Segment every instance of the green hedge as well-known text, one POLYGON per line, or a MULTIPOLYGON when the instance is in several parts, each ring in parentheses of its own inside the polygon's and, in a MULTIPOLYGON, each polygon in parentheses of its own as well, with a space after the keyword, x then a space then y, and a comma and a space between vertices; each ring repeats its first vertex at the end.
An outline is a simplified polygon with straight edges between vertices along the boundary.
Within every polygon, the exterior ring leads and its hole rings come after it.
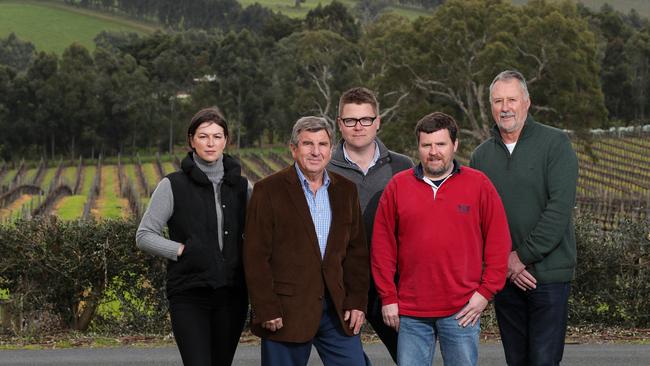
MULTIPOLYGON (((44 329, 46 323, 57 330, 65 329, 88 330, 112 334, 135 333, 168 334, 170 329, 164 287, 164 260, 145 254, 136 248, 133 237, 138 223, 125 219, 98 221, 66 221, 49 218, 0 224, 0 299, 3 331, 18 334, 44 334, 53 329, 44 329)), ((616 231, 602 231, 590 216, 576 217, 576 235, 578 243, 578 264, 577 277, 573 284, 570 309, 570 323, 574 325, 611 325, 631 327, 650 327, 650 226, 647 220, 639 222, 622 222, 616 231)), ((486 313, 487 326, 491 317, 486 313)))
POLYGON ((64 221, 49 217, 0 225, 0 287, 9 290, 9 299, 3 301, 5 310, 4 328, 15 333, 41 333, 44 329, 37 329, 50 320, 48 324, 58 330, 63 329, 86 330, 90 327, 110 331, 161 332, 168 328, 166 317, 166 302, 164 298, 164 264, 162 260, 146 254, 137 249, 134 242, 136 223, 131 220, 118 220, 92 221, 84 220, 64 221), (98 313, 97 308, 105 310, 98 313))
POLYGON ((578 264, 576 278, 573 284, 570 306, 570 322, 575 325, 588 324, 617 325, 631 327, 650 327, 650 224, 647 218, 640 221, 622 221, 614 231, 604 231, 598 228, 598 220, 586 214, 576 219, 576 234, 578 254, 578 264))

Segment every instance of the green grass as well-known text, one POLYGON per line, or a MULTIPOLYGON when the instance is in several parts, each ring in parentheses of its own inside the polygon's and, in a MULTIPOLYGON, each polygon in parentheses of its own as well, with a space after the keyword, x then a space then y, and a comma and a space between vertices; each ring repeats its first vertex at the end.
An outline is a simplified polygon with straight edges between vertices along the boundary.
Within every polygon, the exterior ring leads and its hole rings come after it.
POLYGON ((162 165, 163 169, 165 174, 169 174, 176 171, 176 169, 172 162, 163 162, 162 165))
POLYGON ((146 163, 141 165, 143 174, 149 186, 149 192, 153 192, 153 191, 157 185, 161 178, 160 178, 158 173, 153 163, 146 163))
POLYGON ((32 184, 34 179, 35 178, 38 171, 38 169, 36 168, 32 168, 27 170, 22 179, 22 184, 32 184))
MULTIPOLYGON (((308 0, 301 4, 300 8, 294 8, 295 1, 291 0, 238 0, 243 7, 257 3, 273 10, 294 18, 304 18, 309 11, 315 8, 320 4, 323 6, 330 4, 333 0, 308 0)), ((388 11, 394 12, 410 19, 414 19, 420 16, 431 14, 427 11, 415 9, 396 6, 388 7, 388 11)), ((339 0, 339 2, 345 4, 351 12, 357 2, 353 0, 339 0)))
POLYGON ((90 50, 95 48, 93 40, 97 34, 103 31, 125 32, 143 34, 152 33, 156 28, 133 21, 101 13, 65 6, 59 2, 51 1, 30 1, 0 0, 0 36, 5 37, 13 32, 21 39, 32 42, 38 50, 62 54, 63 50, 76 41, 90 50))
POLYGON ((58 168, 54 167, 52 168, 47 168, 42 180, 41 184, 41 188, 45 190, 49 187, 52 182, 53 179, 57 169, 58 168))
POLYGON ((3 177, 1 183, 0 181, 0 185, 9 185, 14 177, 15 177, 17 170, 18 169, 9 169, 3 177))
POLYGON ((81 192, 80 193, 85 196, 88 196, 89 193, 92 185, 92 183, 96 173, 96 166, 92 165, 94 166, 85 166, 83 170, 82 176, 83 182, 81 187, 80 188, 81 192))
POLYGON ((411 20, 415 19, 422 16, 430 16, 434 10, 411 8, 403 6, 396 5, 388 8, 390 11, 405 17, 411 20))
POLYGON ((37 208, 40 203, 45 200, 46 197, 42 195, 31 195, 31 198, 22 205, 21 208, 15 211, 14 212, 15 216, 14 217, 16 220, 20 214, 24 211, 25 212, 30 212, 30 215, 33 210, 37 208))
POLYGON ((260 154, 259 156, 269 167, 275 171, 278 171, 284 168, 284 166, 282 166, 267 156, 263 155, 265 154, 260 154))
POLYGON ((242 166, 246 167, 261 178, 263 178, 266 176, 261 170, 259 166, 252 161, 250 159, 246 154, 240 154, 240 159, 242 166))
MULTIPOLYGON (((632 9, 637 10, 641 16, 650 17, 650 1, 646 0, 580 0, 574 2, 579 2, 594 10, 595 11, 599 11, 602 6, 607 3, 613 7, 613 8, 626 14, 632 9)), ((528 2, 528 0, 513 0, 512 3, 515 4, 524 4, 528 2)))
MULTIPOLYGON (((299 18, 303 18, 307 13, 310 10, 317 7, 319 3, 324 6, 332 2, 331 0, 319 1, 307 1, 301 4, 300 8, 294 8, 295 1, 291 0, 238 0, 242 7, 246 7, 255 3, 258 3, 263 6, 282 13, 290 17, 299 18)), ((350 8, 354 7, 354 2, 349 0, 340 1, 350 8)))
POLYGON ((110 165, 112 166, 103 166, 102 171, 101 194, 98 198, 97 203, 97 213, 100 218, 121 218, 128 205, 125 200, 119 197, 116 193, 118 190, 118 179, 116 166, 110 165))
POLYGON ((126 176, 135 187, 140 197, 144 196, 144 191, 143 187, 141 187, 139 180, 135 171, 135 165, 133 164, 127 164, 123 165, 124 173, 126 176))
MULTIPOLYGON (((93 40, 101 31, 125 32, 143 34, 149 34, 155 32, 159 27, 129 19, 113 14, 66 6, 61 1, 33 0, 24 1, 12 0, 0 0, 0 37, 5 37, 13 32, 21 39, 32 42, 38 50, 60 54, 73 43, 77 42, 92 51, 95 47, 93 40)), ((300 8, 294 8, 294 0, 239 0, 243 7, 258 2, 262 5, 291 17, 302 18, 312 9, 320 4, 325 5, 329 4, 332 0, 318 1, 309 0, 302 4, 300 8)), ((395 6, 387 9, 411 19, 430 14, 430 11, 395 6)), ((341 0, 350 9, 354 8, 356 1, 350 0, 341 0)))
POLYGON ((83 195, 75 195, 73 196, 68 196, 63 198, 54 214, 63 220, 72 220, 80 218, 83 214, 83 210, 85 202, 86 202, 87 196, 83 195))
POLYGON ((76 183, 77 175, 77 167, 75 166, 71 166, 69 167, 65 167, 62 172, 60 177, 62 178, 60 180, 62 184, 67 184, 73 190, 76 183))
POLYGON ((6 207, 0 210, 0 218, 10 221, 14 221, 29 215, 33 209, 35 209, 40 202, 45 198, 39 195, 34 195, 24 194, 10 204, 6 207))

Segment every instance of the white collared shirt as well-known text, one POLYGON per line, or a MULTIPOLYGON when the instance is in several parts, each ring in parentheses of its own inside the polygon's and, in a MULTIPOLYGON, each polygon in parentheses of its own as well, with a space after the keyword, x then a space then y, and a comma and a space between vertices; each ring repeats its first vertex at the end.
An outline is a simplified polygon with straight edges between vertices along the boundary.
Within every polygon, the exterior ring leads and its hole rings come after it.
POLYGON ((349 163, 359 168, 363 173, 365 175, 368 173, 369 169, 375 165, 379 159, 380 155, 379 147, 376 141, 374 142, 375 146, 375 150, 374 155, 372 160, 368 166, 368 168, 364 170, 358 164, 352 160, 351 159, 348 154, 345 146, 346 146, 345 142, 344 141, 343 147, 343 151, 345 160, 349 163))

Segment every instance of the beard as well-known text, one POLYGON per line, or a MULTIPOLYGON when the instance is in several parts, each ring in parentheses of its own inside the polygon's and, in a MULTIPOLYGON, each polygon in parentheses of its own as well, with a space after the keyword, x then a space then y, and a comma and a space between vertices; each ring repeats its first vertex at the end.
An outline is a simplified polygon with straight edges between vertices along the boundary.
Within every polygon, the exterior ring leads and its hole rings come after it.
POLYGON ((428 165, 429 164, 424 164, 424 169, 427 174, 434 177, 438 177, 446 173, 450 169, 451 165, 451 161, 446 164, 442 163, 444 164, 438 168, 433 168, 428 165))

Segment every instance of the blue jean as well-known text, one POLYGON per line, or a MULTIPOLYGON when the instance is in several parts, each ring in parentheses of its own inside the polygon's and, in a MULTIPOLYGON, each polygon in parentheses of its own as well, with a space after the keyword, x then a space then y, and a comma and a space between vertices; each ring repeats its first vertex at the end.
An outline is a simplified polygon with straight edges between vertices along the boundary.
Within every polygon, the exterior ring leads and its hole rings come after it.
POLYGON ((495 308, 507 364, 511 366, 554 366, 560 364, 563 354, 568 312, 568 302, 570 283, 537 284, 537 288, 533 290, 523 291, 511 283, 507 283, 503 290, 495 296, 495 308))
POLYGON ((303 366, 307 365, 313 344, 325 366, 371 366, 370 360, 365 355, 359 335, 350 337, 344 333, 337 314, 328 295, 323 302, 323 313, 318 330, 314 338, 309 342, 302 343, 280 342, 263 338, 261 348, 262 366, 303 366))
POLYGON ((445 366, 472 366, 477 364, 480 327, 480 320, 473 326, 461 327, 453 314, 449 317, 435 318, 427 318, 400 316, 397 353, 398 365, 411 366, 431 365, 434 357, 436 339, 439 339, 441 352, 445 366))

